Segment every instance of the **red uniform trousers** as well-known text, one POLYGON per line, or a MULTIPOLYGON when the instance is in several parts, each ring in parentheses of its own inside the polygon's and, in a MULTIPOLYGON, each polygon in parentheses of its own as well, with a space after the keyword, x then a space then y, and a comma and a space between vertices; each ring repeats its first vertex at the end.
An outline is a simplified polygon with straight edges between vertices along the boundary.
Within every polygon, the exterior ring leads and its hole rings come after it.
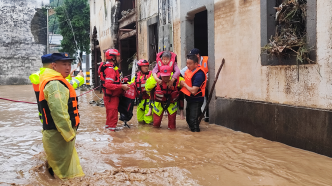
POLYGON ((110 128, 116 128, 118 120, 118 113, 119 97, 116 97, 104 96, 104 103, 106 110, 106 125, 110 128))
MULTIPOLYGON (((176 127, 176 114, 177 114, 176 112, 171 115, 168 111, 167 109, 168 115, 168 128, 171 129, 175 129, 176 127)), ((157 114, 153 113, 153 126, 157 128, 160 127, 164 112, 163 111, 159 117, 157 114)))

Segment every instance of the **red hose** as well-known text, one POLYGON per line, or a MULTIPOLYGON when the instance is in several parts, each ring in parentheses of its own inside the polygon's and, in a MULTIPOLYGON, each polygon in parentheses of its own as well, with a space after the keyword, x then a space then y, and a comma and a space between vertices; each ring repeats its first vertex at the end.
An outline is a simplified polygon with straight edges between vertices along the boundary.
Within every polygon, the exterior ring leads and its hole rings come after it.
POLYGON ((0 97, 0 99, 9 101, 14 102, 26 103, 31 104, 38 104, 36 103, 31 102, 21 101, 14 100, 3 98, 0 97))

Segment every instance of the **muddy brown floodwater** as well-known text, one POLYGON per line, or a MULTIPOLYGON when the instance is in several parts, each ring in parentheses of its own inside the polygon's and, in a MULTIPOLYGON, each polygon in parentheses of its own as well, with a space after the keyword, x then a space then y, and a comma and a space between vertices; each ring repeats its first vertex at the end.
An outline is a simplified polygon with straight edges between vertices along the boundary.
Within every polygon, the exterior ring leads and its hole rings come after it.
MULTIPOLYGON (((285 185, 289 186, 296 185, 332 185, 332 159, 324 156, 260 138, 255 137, 241 132, 237 132, 217 125, 201 124, 202 131, 198 133, 189 132, 185 121, 177 119, 177 131, 167 130, 166 122, 162 123, 162 129, 155 129, 148 125, 138 125, 137 121, 133 119, 129 122, 131 128, 116 132, 111 132, 104 129, 105 121, 105 108, 89 105, 90 100, 99 100, 94 93, 90 92, 79 99, 81 122, 77 136, 76 145, 82 166, 86 176, 64 181, 51 178, 45 168, 45 157, 42 144, 41 124, 38 118, 37 106, 23 103, 17 103, 0 100, 0 185, 122 185, 223 185, 227 186, 254 185, 285 185)), ((0 86, 0 97, 35 102, 34 94, 31 86, 0 86)), ((78 94, 83 93, 77 90, 78 94)))

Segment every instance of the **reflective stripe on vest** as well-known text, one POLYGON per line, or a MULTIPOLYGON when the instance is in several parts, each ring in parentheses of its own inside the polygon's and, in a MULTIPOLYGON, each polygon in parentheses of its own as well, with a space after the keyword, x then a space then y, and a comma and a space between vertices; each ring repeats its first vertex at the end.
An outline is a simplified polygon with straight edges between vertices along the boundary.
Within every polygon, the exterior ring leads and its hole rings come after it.
MULTIPOLYGON (((190 87, 192 87, 192 77, 200 70, 204 71, 202 67, 199 65, 194 71, 190 71, 189 68, 185 73, 185 83, 190 87)), ((185 95, 190 96, 196 96, 201 93, 202 94, 201 97, 204 97, 205 95, 206 82, 207 78, 206 79, 206 74, 204 73, 205 75, 205 80, 202 84, 198 92, 194 95, 192 95, 184 86, 181 90, 185 95)))
POLYGON ((78 110, 78 106, 77 102, 78 102, 75 90, 66 79, 65 79, 61 76, 53 76, 55 77, 50 77, 46 78, 42 83, 41 81, 40 88, 39 101, 40 107, 42 111, 43 125, 43 129, 46 130, 56 130, 56 127, 46 100, 45 101, 44 89, 47 84, 51 81, 56 80, 62 83, 65 87, 69 89, 68 109, 68 114, 69 114, 72 125, 72 127, 78 126, 80 122, 80 120, 78 110))

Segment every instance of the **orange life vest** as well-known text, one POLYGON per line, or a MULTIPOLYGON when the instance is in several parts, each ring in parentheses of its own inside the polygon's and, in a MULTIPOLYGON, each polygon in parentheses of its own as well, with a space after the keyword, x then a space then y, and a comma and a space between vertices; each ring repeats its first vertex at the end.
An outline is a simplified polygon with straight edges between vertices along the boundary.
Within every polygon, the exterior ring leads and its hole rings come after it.
MULTIPOLYGON (((199 90, 198 91, 195 95, 192 95, 189 91, 189 90, 184 87, 181 90, 185 95, 190 96, 195 96, 204 97, 205 95, 206 82, 207 78, 206 79, 206 74, 204 73, 205 75, 205 80, 202 84, 199 90)), ((194 69, 194 71, 190 71, 188 68, 187 71, 185 73, 185 82, 188 86, 192 87, 192 77, 200 70, 202 70, 204 72, 204 70, 199 64, 198 68, 194 69)))
POLYGON ((203 58, 201 66, 204 72, 207 73, 208 73, 208 56, 202 56, 203 58))
POLYGON ((39 95, 40 93, 39 88, 39 84, 33 84, 32 83, 35 94, 37 102, 38 108, 38 110, 40 114, 39 115, 39 118, 41 121, 42 117, 41 115, 40 115, 42 113, 39 102, 39 95))
POLYGON ((147 79, 151 76, 152 72, 150 70, 148 74, 143 74, 143 73, 139 71, 136 75, 135 78, 135 82, 137 90, 137 95, 140 100, 149 99, 150 96, 147 93, 145 89, 145 84, 147 79))
MULTIPOLYGON (((177 60, 176 56, 177 58, 177 55, 175 53, 171 52, 170 51, 171 55, 171 58, 168 64, 166 65, 169 65, 174 72, 174 64, 177 60)), ((162 61, 161 57, 164 52, 163 50, 161 53, 160 51, 157 55, 156 59, 158 67, 158 71, 160 71, 160 67, 165 65, 162 62, 162 61)))
POLYGON ((68 114, 69 114, 72 125, 72 127, 78 126, 80 122, 80 120, 78 110, 78 98, 77 98, 75 90, 69 82, 61 76, 54 76, 52 77, 48 77, 42 82, 41 83, 39 88, 40 90, 39 101, 40 107, 42 111, 43 125, 43 129, 46 130, 50 130, 57 129, 53 119, 51 115, 50 109, 49 109, 47 101, 45 100, 44 91, 45 86, 51 81, 56 80, 62 83, 65 87, 69 89, 68 110, 68 114))
POLYGON ((98 74, 100 75, 101 85, 105 96, 111 96, 109 97, 115 96, 119 96, 123 93, 122 89, 118 90, 111 91, 111 90, 106 89, 105 84, 106 77, 105 70, 108 68, 110 68, 114 70, 115 75, 115 79, 113 81, 114 84, 121 84, 120 71, 121 70, 116 70, 114 69, 115 67, 114 63, 110 62, 101 62, 101 63, 98 70, 98 74))

